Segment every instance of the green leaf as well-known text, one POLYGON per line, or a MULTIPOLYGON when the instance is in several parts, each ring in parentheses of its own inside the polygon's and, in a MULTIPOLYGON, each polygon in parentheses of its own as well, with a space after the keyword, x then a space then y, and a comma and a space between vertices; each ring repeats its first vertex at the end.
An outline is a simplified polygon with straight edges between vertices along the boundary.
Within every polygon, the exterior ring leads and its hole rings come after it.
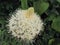
POLYGON ((34 7, 36 12, 41 15, 43 13, 48 9, 49 5, 50 4, 46 2, 42 2, 38 1, 36 2, 34 2, 34 7))
POLYGON ((21 8, 23 9, 27 9, 28 7, 27 0, 21 0, 21 8))
POLYGON ((52 38, 54 39, 50 39, 48 43, 48 45, 60 45, 60 41, 59 38, 52 38))
POLYGON ((54 19, 52 24, 52 28, 59 32, 60 32, 60 16, 54 19))
POLYGON ((48 45, 52 45, 52 43, 56 40, 54 39, 50 39, 48 43, 48 45))

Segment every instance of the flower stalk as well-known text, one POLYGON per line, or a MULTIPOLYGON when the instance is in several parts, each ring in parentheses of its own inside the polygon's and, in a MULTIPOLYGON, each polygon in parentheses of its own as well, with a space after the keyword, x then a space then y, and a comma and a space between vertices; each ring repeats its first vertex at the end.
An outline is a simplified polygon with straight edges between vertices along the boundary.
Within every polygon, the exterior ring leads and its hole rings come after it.
POLYGON ((27 0, 21 0, 21 8, 23 9, 27 9, 28 7, 27 0))

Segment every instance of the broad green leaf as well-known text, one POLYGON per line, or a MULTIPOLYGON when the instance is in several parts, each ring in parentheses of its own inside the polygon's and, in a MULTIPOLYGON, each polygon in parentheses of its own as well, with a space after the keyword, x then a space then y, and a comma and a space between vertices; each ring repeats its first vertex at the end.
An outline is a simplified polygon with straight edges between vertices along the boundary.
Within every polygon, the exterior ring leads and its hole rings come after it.
POLYGON ((60 16, 54 19, 52 24, 52 28, 59 32, 60 32, 60 16))
POLYGON ((36 12, 41 15, 43 13, 48 9, 49 5, 50 4, 46 2, 42 2, 38 1, 36 2, 34 2, 34 7, 36 12))

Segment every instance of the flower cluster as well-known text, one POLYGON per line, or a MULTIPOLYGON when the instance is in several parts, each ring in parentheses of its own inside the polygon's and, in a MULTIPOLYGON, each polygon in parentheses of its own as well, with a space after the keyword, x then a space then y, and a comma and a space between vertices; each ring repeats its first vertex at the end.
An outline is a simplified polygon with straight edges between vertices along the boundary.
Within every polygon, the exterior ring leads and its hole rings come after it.
POLYGON ((28 8, 30 9, 22 10, 20 9, 16 11, 16 14, 12 14, 11 18, 9 20, 9 25, 8 23, 9 29, 9 31, 13 33, 11 34, 16 37, 20 38, 24 40, 25 39, 30 40, 34 39, 35 36, 38 35, 41 30, 43 30, 43 23, 40 17, 34 12, 34 8, 32 7, 28 8))

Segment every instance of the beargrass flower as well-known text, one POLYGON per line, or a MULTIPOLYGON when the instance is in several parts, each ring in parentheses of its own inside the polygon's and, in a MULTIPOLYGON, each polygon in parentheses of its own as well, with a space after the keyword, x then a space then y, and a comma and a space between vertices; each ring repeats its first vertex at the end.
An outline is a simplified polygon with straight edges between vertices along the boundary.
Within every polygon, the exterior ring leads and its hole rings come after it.
POLYGON ((38 35, 40 31, 43 31, 43 23, 39 15, 34 12, 34 8, 32 7, 29 8, 25 10, 20 9, 16 10, 16 13, 14 14, 12 14, 11 18, 9 20, 9 25, 8 23, 9 28, 9 32, 12 32, 12 34, 14 37, 21 38, 23 40, 29 40, 30 41, 34 39, 36 35, 38 35))

